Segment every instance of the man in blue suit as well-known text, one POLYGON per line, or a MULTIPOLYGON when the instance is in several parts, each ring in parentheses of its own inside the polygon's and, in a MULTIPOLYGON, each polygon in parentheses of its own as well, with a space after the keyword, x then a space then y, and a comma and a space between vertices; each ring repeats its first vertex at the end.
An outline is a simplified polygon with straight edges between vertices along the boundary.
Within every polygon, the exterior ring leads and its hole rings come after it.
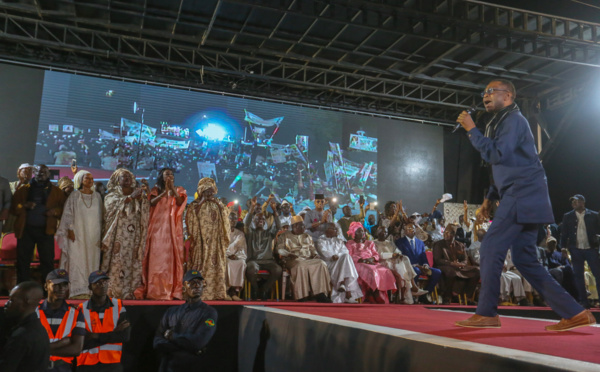
POLYGON ((585 287, 584 274, 584 262, 587 261, 591 271, 596 279, 596 283, 600 283, 600 268, 599 247, 597 235, 600 233, 600 219, 598 213, 590 210, 585 207, 585 196, 577 194, 569 198, 574 209, 563 216, 561 235, 561 247, 569 250, 572 260, 575 283, 577 289, 579 303, 586 308, 590 308, 585 287))
MULTIPOLYGON (((430 267, 427 258, 425 244, 419 239, 415 237, 415 228, 414 224, 407 224, 404 229, 405 235, 403 238, 398 239, 395 243, 402 253, 404 255, 408 257, 418 277, 425 274, 428 278, 428 283, 425 289, 430 293, 433 293, 434 289, 441 277, 441 271, 438 269, 430 267)), ((427 302, 428 300, 422 298, 421 302, 427 302)))
POLYGON ((485 135, 477 129, 470 115, 464 110, 457 120, 467 132, 468 137, 472 144, 480 153, 483 160, 491 166, 492 184, 479 212, 488 217, 492 201, 499 200, 499 206, 481 247, 480 263, 481 273, 481 290, 476 314, 466 320, 455 322, 457 326, 477 328, 500 328, 497 308, 500 291, 500 277, 508 249, 511 249, 513 262, 521 274, 543 297, 553 310, 563 318, 559 323, 545 327, 549 331, 565 331, 575 328, 595 324, 595 319, 591 313, 576 302, 551 276, 537 259, 536 238, 539 224, 549 224, 554 222, 545 173, 538 156, 530 126, 515 103, 516 91, 511 81, 500 79, 490 81, 482 95, 486 112, 494 114, 486 126, 485 135))

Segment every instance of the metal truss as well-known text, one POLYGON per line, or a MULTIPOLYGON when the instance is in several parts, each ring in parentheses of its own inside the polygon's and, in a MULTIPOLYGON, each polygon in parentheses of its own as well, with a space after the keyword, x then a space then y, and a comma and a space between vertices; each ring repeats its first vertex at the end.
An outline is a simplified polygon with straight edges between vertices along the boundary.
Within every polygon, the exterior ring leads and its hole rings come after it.
POLYGON ((551 93, 568 84, 576 84, 568 72, 592 70, 600 66, 599 24, 504 7, 475 0, 243 0, 212 0, 210 12, 186 12, 183 1, 175 3, 155 1, 103 1, 61 0, 50 11, 38 2, 18 1, 0 4, 0 53, 7 58, 83 71, 204 89, 210 89, 343 108, 352 108, 374 112, 411 115, 452 122, 458 111, 479 101, 477 93, 493 76, 519 80, 525 96, 551 93), (263 16, 264 12, 277 16, 275 27, 265 26, 251 21, 252 15, 263 16), (225 5, 246 10, 245 19, 233 19, 221 13, 225 5), (298 17, 309 20, 294 29, 282 26, 287 17, 298 17), (320 23, 332 25, 333 35, 315 35, 313 31, 320 23), (356 39, 350 41, 346 31, 350 28, 358 30, 356 39), (242 38, 258 40, 255 46, 236 41, 242 38), (381 34, 394 41, 386 44, 376 42, 381 34), (424 51, 432 47, 440 50, 436 56, 424 51), (548 72, 547 68, 555 65, 560 73, 548 72), (476 57, 481 50, 489 54, 484 58, 476 57), (149 27, 156 22, 169 27, 149 27), (183 31, 192 28, 202 35, 183 31), (403 43, 409 43, 412 48, 403 48, 403 43))
MULTIPOLYGON (((43 46, 47 54, 47 59, 59 59, 53 54, 69 53, 134 62, 143 64, 168 66, 172 70, 182 70, 191 73, 202 71, 200 82, 209 74, 228 76, 232 84, 241 85, 237 80, 254 80, 259 83, 294 85, 308 89, 318 89, 320 93, 315 93, 315 98, 326 96, 328 91, 335 90, 339 95, 352 97, 352 101, 358 101, 356 96, 371 97, 371 101, 379 98, 382 102, 368 105, 377 107, 392 108, 394 100, 460 108, 470 106, 475 100, 474 94, 461 90, 438 87, 358 74, 347 71, 310 66, 299 63, 274 61, 230 52, 226 54, 206 48, 200 49, 175 45, 171 42, 143 39, 48 22, 4 14, 0 14, 0 22, 2 26, 2 41, 35 46, 43 46)), ((69 62, 67 57, 62 59, 69 62)))

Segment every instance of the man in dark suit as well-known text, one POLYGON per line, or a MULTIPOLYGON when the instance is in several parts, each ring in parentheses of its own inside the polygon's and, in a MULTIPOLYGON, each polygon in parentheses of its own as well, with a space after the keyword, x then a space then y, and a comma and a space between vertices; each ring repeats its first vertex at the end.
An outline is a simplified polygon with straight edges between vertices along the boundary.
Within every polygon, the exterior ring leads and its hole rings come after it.
POLYGON ((599 247, 597 234, 600 234, 600 221, 598 213, 590 210, 585 207, 585 196, 577 194, 570 198, 573 210, 567 213, 563 217, 563 223, 561 233, 561 248, 568 248, 572 260, 574 277, 580 304, 586 308, 590 307, 587 297, 584 278, 584 262, 587 261, 591 271, 595 278, 597 283, 600 283, 600 268, 599 247))
POLYGON ((481 248, 480 266, 481 270, 481 290, 476 314, 467 320, 455 322, 456 326, 478 328, 500 328, 500 320, 496 311, 500 292, 500 279, 507 250, 511 249, 513 262, 524 277, 544 298, 549 305, 563 318, 558 324, 547 326, 547 331, 565 331, 575 328, 595 324, 595 319, 591 313, 576 302, 550 275, 537 259, 536 241, 539 224, 548 224, 554 222, 545 173, 539 158, 529 124, 514 101, 516 94, 515 86, 509 81, 498 79, 490 82, 482 94, 485 110, 493 116, 486 126, 485 135, 477 129, 469 113, 463 110, 457 120, 467 132, 467 136, 484 161, 491 167, 493 181, 479 212, 487 218, 493 201, 500 200, 499 206, 481 248))
MULTIPOLYGON (((438 269, 430 267, 427 257, 425 244, 419 239, 415 237, 415 226, 412 224, 406 224, 404 229, 405 235, 403 238, 396 240, 395 245, 401 250, 402 254, 408 257, 418 277, 424 275, 428 277, 428 282, 425 290, 432 294, 441 277, 441 271, 438 269)), ((423 303, 425 300, 421 300, 423 303)))

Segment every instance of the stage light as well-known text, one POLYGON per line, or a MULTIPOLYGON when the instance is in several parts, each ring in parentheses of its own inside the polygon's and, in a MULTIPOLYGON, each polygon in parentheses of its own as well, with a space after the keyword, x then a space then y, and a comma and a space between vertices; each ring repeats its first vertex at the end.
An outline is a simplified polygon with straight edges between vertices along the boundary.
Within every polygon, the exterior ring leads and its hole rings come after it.
POLYGON ((337 202, 337 198, 334 197, 332 200, 334 203, 337 202))
POLYGON ((238 200, 236 200, 238 199, 234 200, 234 204, 238 205, 236 204, 238 204, 238 200))
POLYGON ((225 130, 220 126, 212 123, 208 123, 204 129, 200 129, 195 132, 201 137, 205 137, 210 140, 216 140, 220 141, 224 139, 227 134, 225 130))
POLYGON ((373 203, 376 207, 378 203, 376 202, 373 203))

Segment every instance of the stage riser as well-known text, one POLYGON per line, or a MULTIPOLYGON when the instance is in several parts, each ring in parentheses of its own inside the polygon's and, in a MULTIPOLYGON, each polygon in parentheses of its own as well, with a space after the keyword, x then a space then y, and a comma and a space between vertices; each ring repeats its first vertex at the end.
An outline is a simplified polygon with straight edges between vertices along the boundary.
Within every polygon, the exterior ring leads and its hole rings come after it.
MULTIPOLYGON (((446 347, 422 341, 417 341, 361 329, 253 309, 245 308, 242 312, 240 321, 239 354, 239 372, 269 372, 290 371, 331 372, 339 371, 366 372, 384 371, 429 372, 439 371, 448 372, 454 371, 469 372, 513 372, 540 371, 541 366, 496 355, 446 347)), ((561 369, 543 367, 543 371, 561 371, 561 369)))

